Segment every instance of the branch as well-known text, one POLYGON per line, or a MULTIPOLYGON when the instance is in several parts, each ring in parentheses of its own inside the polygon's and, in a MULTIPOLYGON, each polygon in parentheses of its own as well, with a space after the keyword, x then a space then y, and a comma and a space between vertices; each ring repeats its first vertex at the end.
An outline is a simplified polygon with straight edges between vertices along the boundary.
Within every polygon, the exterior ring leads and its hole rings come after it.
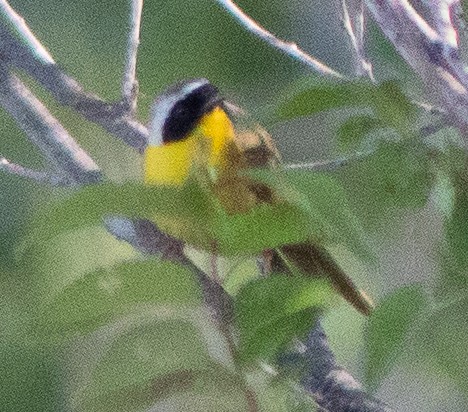
POLYGON ((355 63, 356 73, 357 77, 368 76, 373 82, 374 80, 372 66, 366 55, 364 45, 364 31, 365 26, 364 5, 363 0, 342 0, 342 20, 346 31, 349 37, 351 44, 355 63))
POLYGON ((216 0, 220 5, 222 7, 226 10, 246 29, 273 47, 279 50, 316 71, 322 75, 330 76, 336 78, 343 78, 343 76, 326 65, 305 52, 294 43, 281 40, 261 26, 244 12, 231 0, 216 0))
POLYGON ((46 108, 17 77, 8 72, 4 66, 0 64, 0 104, 15 120, 18 125, 51 163, 55 167, 64 174, 64 181, 68 179, 77 183, 93 183, 101 179, 101 174, 98 167, 85 151, 81 149, 68 133, 46 108))
MULTIPOLYGON (((342 168, 356 162, 362 161, 375 154, 375 150, 368 150, 366 151, 359 151, 349 155, 334 159, 326 160, 321 160, 312 162, 289 164, 284 165, 285 169, 299 170, 303 170, 315 172, 331 172, 342 168)), ((428 125, 423 126, 419 129, 418 133, 421 138, 426 138, 436 133, 449 125, 446 118, 444 117, 428 125)), ((424 106, 424 108, 429 114, 433 111, 432 107, 424 106)), ((440 115, 441 113, 434 111, 434 114, 440 115)))
MULTIPOLYGON (((395 47, 398 52, 423 80, 427 88, 452 118, 453 123, 464 129, 468 126, 468 76, 459 57, 458 44, 453 37, 456 32, 455 25, 446 30, 450 20, 443 18, 442 8, 435 10, 435 5, 431 2, 433 14, 437 20, 438 31, 432 28, 415 10, 407 0, 366 0, 366 4, 378 25, 395 47)), ((438 1, 439 6, 450 3, 453 7, 453 1, 438 1)))
POLYGON ((432 15, 435 23, 435 27, 439 35, 443 40, 444 43, 451 48, 456 49, 459 47, 459 43, 458 32, 453 20, 456 9, 460 6, 460 0, 431 0, 428 8, 432 15))
POLYGON ((295 169, 311 171, 318 172, 328 172, 336 170, 346 166, 353 162, 363 160, 370 156, 375 152, 371 151, 366 152, 358 152, 352 155, 335 159, 319 161, 307 163, 288 164, 284 166, 287 169, 295 169))
POLYGON ((312 395, 323 410, 333 412, 392 412, 393 410, 377 399, 367 394, 360 383, 348 372, 336 363, 335 357, 329 346, 326 336, 319 322, 310 333, 306 341, 298 346, 297 350, 289 360, 300 364, 302 368, 306 364, 306 373, 302 383, 305 389, 312 395))
MULTIPOLYGON (((338 365, 328 343, 322 328, 318 322, 305 342, 300 344, 296 352, 281 356, 283 367, 285 363, 296 365, 299 370, 304 371, 304 364, 307 370, 301 385, 310 393, 319 405, 329 412, 392 412, 392 410, 376 399, 366 394, 361 385, 343 368, 338 365)), ((203 292, 205 301, 223 330, 228 333, 233 320, 233 306, 232 298, 225 292, 223 288, 192 263, 184 254, 184 246, 182 242, 161 232, 152 222, 145 220, 134 220, 118 217, 107 217, 105 221, 107 229, 119 239, 127 242, 145 254, 156 255, 187 267, 196 275, 200 282, 203 292)))
POLYGON ((0 10, 2 19, 0 21, 0 53, 3 63, 23 70, 35 79, 52 94, 57 101, 63 105, 70 107, 89 121, 100 125, 111 134, 122 139, 127 144, 141 151, 146 145, 148 134, 147 128, 134 119, 128 116, 125 105, 121 103, 111 104, 104 101, 96 95, 85 92, 81 85, 57 66, 46 50, 31 32, 24 21, 11 7, 6 0, 0 0, 0 10))
POLYGON ((122 82, 122 93, 124 106, 128 107, 129 113, 133 115, 135 113, 136 109, 138 93, 138 82, 136 79, 136 73, 137 53, 140 40, 140 29, 143 4, 143 0, 131 0, 130 29, 128 39, 126 62, 126 65, 122 82))
POLYGON ((46 64, 55 64, 55 62, 50 54, 34 35, 25 22, 24 18, 15 12, 6 0, 0 0, 1 25, 7 25, 14 28, 14 30, 18 37, 18 39, 22 44, 27 45, 36 53, 37 59, 46 64))
POLYGON ((69 185, 71 182, 67 180, 63 176, 55 175, 46 172, 33 170, 17 164, 11 162, 7 159, 3 157, 0 157, 0 170, 7 173, 25 178, 36 181, 36 182, 49 184, 53 186, 62 185, 69 185))
POLYGON ((116 216, 106 217, 104 222, 108 231, 117 238, 128 243, 144 254, 149 255, 156 255, 164 259, 183 265, 193 272, 198 279, 202 288, 205 302, 210 309, 214 317, 223 328, 228 327, 232 324, 233 318, 233 314, 232 299, 219 284, 215 282, 187 258, 184 253, 184 243, 177 239, 162 232, 151 221, 140 219, 130 219, 116 216))

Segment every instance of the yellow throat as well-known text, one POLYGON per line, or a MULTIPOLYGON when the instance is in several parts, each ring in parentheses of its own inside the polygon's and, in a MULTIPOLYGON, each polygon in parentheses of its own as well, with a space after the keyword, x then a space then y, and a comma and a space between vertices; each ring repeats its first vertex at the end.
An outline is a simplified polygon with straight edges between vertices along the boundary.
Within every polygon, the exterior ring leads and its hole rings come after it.
POLYGON ((232 142, 234 138, 234 130, 233 125, 227 114, 219 105, 215 108, 201 116, 194 128, 182 139, 178 141, 165 143, 158 145, 149 145, 146 149, 144 155, 144 180, 147 185, 182 185, 189 175, 191 167, 195 162, 206 167, 222 167, 224 153, 227 143, 232 142))

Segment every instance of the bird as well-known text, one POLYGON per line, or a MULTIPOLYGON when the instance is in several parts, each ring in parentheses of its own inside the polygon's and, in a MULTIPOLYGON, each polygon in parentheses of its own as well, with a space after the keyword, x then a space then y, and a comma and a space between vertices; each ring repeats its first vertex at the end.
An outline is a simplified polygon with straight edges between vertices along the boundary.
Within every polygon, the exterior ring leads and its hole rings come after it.
MULTIPOLYGON (((244 172, 254 168, 281 169, 281 157, 271 136, 259 124, 239 120, 246 116, 243 110, 222 97, 217 87, 204 77, 181 81, 171 86, 156 98, 152 107, 149 128, 149 140, 144 152, 143 168, 145 185, 181 187, 193 173, 203 176, 202 180, 208 183, 210 192, 227 212, 233 214, 245 213, 262 204, 273 204, 280 201, 281 195, 269 184, 255 179, 244 172)), ((363 315, 368 315, 372 312, 373 304, 366 294, 358 288, 323 245, 312 239, 298 243, 286 244, 265 253, 276 267, 292 268, 304 276, 327 279, 348 302, 363 315)))

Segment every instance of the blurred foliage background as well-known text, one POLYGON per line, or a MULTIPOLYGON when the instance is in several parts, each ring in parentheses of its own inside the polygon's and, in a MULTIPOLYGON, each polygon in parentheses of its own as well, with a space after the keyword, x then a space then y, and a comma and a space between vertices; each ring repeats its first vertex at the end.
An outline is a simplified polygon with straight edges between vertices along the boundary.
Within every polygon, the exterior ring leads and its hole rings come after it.
MULTIPOLYGON (((45 411, 62 410, 62 400, 84 380, 77 364, 87 358, 78 354, 89 353, 89 362, 93 362, 91 346, 76 345, 60 352, 29 345, 26 335, 29 316, 34 313, 37 296, 42 288, 60 288, 92 270, 108 266, 134 256, 131 248, 115 240, 102 229, 93 228, 63 235, 49 244, 39 255, 30 257, 30 265, 46 275, 45 280, 33 278, 29 269, 15 265, 15 248, 27 229, 28 216, 43 203, 66 191, 47 188, 14 176, 2 174, 0 178, 0 402, 4 411, 45 411), (47 284, 47 279, 60 280, 63 284, 47 284)), ((259 116, 269 107, 277 103, 296 81, 317 76, 300 64, 274 50, 246 32, 211 0, 146 0, 144 8, 138 63, 139 94, 139 117, 146 121, 152 99, 168 85, 178 80, 193 77, 208 77, 228 97, 259 116)), ((11 4, 24 18, 58 63, 88 89, 111 101, 119 99, 128 24, 129 3, 124 0, 68 0, 46 0, 39 2, 12 0, 11 4)), ((377 256, 377 264, 367 265, 360 263, 345 250, 334 251, 362 286, 378 299, 401 285, 422 281, 429 285, 434 283, 438 272, 438 246, 444 225, 432 201, 427 204, 411 191, 406 196, 416 203, 397 210, 383 203, 372 206, 372 193, 359 192, 359 173, 344 169, 339 177, 350 193, 358 193, 349 200, 363 223, 373 250, 377 256)), ((334 3, 324 0, 309 2, 305 0, 279 1, 242 0, 238 5, 279 37, 296 41, 315 56, 343 73, 352 73, 352 57, 334 3)), ((419 360, 408 349, 375 393, 401 411, 466 411, 467 392, 458 389, 443 366, 419 360)), ((265 124, 277 142, 286 162, 313 161, 336 157, 341 153, 336 137, 339 123, 349 115, 350 111, 334 111, 305 118, 265 124)), ((30 79, 25 79, 111 179, 117 182, 140 179, 140 157, 123 144, 68 110, 60 107, 30 79)), ((325 327, 338 360, 358 378, 363 377, 363 319, 344 304, 330 311, 325 320, 325 327)), ((418 94, 418 81, 405 67, 372 24, 368 36, 370 54, 378 80, 397 77, 409 93, 418 94)), ((30 167, 42 167, 41 158, 7 115, 0 111, 0 153, 7 158, 30 167)), ((456 343, 459 337, 466 336, 466 320, 462 316, 452 331, 434 330, 456 343), (456 330, 465 327, 465 334, 456 330)), ((406 159, 394 167, 406 167, 413 159, 406 159)))

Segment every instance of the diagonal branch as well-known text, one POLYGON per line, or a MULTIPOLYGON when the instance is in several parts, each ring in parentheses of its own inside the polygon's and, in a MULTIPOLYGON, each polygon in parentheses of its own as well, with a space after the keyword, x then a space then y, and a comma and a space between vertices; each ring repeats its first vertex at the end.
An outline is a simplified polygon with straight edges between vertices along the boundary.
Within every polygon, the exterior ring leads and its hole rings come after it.
POLYGON ((0 157, 0 170, 4 172, 36 181, 36 182, 49 184, 53 186, 62 185, 68 185, 71 183, 62 176, 56 175, 51 174, 46 172, 33 170, 25 167, 21 165, 10 162, 9 160, 3 157, 0 157))
POLYGON ((4 66, 0 64, 0 104, 15 120, 19 126, 50 162, 56 168, 64 174, 64 180, 70 180, 77 183, 90 183, 99 181, 102 177, 99 168, 85 151, 81 149, 59 122, 53 117, 47 109, 16 76, 10 73, 4 66))
MULTIPOLYGON (((453 42, 453 36, 442 35, 428 24, 416 11, 407 0, 366 0, 367 6, 378 25, 400 54, 421 78, 431 94, 450 116, 454 124, 465 129, 468 125, 468 75, 465 71, 459 56, 457 44, 453 42)), ((441 25, 447 25, 447 19, 445 23, 440 20, 441 25)))
POLYGON ((296 45, 295 43, 283 41, 264 28, 244 12, 231 0, 216 0, 220 5, 222 7, 226 10, 246 29, 273 47, 279 50, 323 75, 330 76, 336 78, 343 78, 343 76, 326 65, 305 52, 296 45))
MULTIPOLYGON (((329 412, 349 412, 353 411, 374 412, 393 412, 390 408, 366 393, 361 384, 354 379, 351 374, 337 364, 334 355, 329 346, 324 331, 318 322, 305 341, 299 344, 297 350, 293 353, 288 353, 281 357, 280 361, 283 366, 295 367, 305 373, 301 383, 304 388, 316 401, 325 410, 329 412)), ((192 270, 199 280, 203 291, 205 301, 222 328, 228 330, 233 322, 233 304, 232 299, 219 284, 214 281, 191 262, 184 254, 184 246, 182 242, 161 232, 152 222, 145 220, 132 220, 120 217, 109 217, 105 219, 106 228, 119 239, 127 242, 145 254, 157 255, 183 265, 192 270)))
POLYGON ((224 327, 228 327, 232 324, 233 318, 233 307, 232 299, 219 284, 215 282, 186 257, 184 251, 184 243, 177 239, 164 233, 157 228, 156 225, 148 220, 138 219, 130 219, 122 217, 110 216, 105 218, 104 222, 107 229, 112 235, 119 239, 128 243, 139 251, 146 255, 156 255, 164 259, 183 265, 192 271, 198 279, 202 288, 205 302, 210 309, 215 319, 224 327))
POLYGON ((436 30, 443 41, 448 47, 455 49, 459 48, 459 43, 458 32, 454 22, 456 9, 460 6, 460 0, 431 0, 428 9, 432 15, 436 30))
POLYGON ((17 13, 15 11, 6 0, 0 0, 0 10, 1 26, 5 25, 11 27, 15 33, 18 41, 26 46, 31 48, 37 56, 37 59, 45 64, 55 64, 55 62, 50 54, 34 35, 25 22, 24 18, 17 13))
POLYGON ((298 346, 295 361, 306 367, 306 373, 302 383, 305 389, 312 394, 322 409, 326 411, 341 412, 392 412, 393 410, 379 400, 367 394, 361 384, 346 370, 337 364, 335 357, 329 346, 327 338, 321 325, 317 324, 303 343, 298 346))
POLYGON ((127 144, 139 150, 143 149, 146 145, 148 133, 147 128, 129 116, 122 103, 114 104, 107 103, 96 95, 86 92, 76 80, 65 73, 53 60, 48 52, 34 36, 29 29, 24 20, 11 7, 6 0, 0 0, 0 53, 2 62, 25 71, 50 92, 58 102, 73 109, 88 120, 101 126, 111 134, 122 139, 127 144))
POLYGON ((342 10, 342 21, 351 43, 357 77, 368 76, 373 82, 374 80, 371 63, 368 59, 365 52, 364 43, 365 20, 364 9, 364 0, 341 0, 342 10))

